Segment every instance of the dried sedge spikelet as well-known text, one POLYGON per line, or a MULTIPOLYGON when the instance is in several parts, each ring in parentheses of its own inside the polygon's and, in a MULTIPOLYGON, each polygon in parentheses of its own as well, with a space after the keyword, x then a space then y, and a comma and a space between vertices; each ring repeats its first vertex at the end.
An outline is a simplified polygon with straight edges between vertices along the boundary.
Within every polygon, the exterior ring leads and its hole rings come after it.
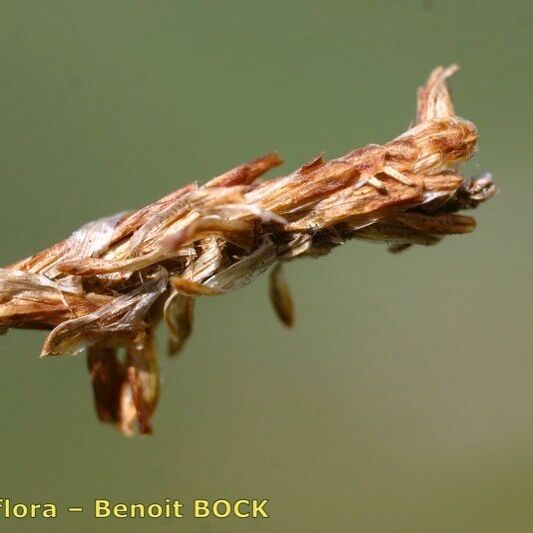
POLYGON ((434 245, 446 235, 472 232, 476 224, 473 218, 455 213, 459 210, 475 207, 498 192, 489 174, 465 181, 457 167, 476 152, 477 132, 474 124, 455 115, 446 81, 458 67, 436 68, 418 94, 418 110, 415 124, 403 134, 385 145, 372 144, 327 162, 320 155, 289 175, 261 182, 257 178, 282 162, 272 153, 223 173, 202 186, 192 183, 135 212, 126 212, 86 224, 64 241, 0 271, 0 332, 12 327, 50 329, 40 356, 76 354, 86 347, 98 418, 118 427, 126 434, 151 432, 151 419, 159 398, 159 380, 154 330, 162 317, 170 331, 169 352, 174 355, 183 347, 192 330, 195 297, 220 295, 238 289, 271 267, 270 292, 272 303, 281 321, 289 327, 294 323, 293 303, 282 271, 282 264, 297 257, 320 256, 351 238, 385 243, 394 254, 415 244, 434 245), (125 358, 120 360, 118 350, 125 349, 125 358))

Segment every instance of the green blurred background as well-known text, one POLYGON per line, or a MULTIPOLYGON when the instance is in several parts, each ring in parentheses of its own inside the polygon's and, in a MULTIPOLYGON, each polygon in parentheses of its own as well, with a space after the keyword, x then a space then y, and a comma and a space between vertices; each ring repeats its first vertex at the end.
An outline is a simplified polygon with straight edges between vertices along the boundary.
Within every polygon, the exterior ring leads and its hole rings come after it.
POLYGON ((476 122, 481 135, 480 150, 467 172, 492 171, 503 193, 477 211, 478 228, 473 235, 449 238, 434 248, 415 248, 400 256, 389 256, 383 247, 353 242, 324 259, 294 262, 287 271, 297 308, 297 328, 289 333, 280 326, 269 306, 265 278, 232 295, 199 301, 194 335, 180 360, 162 360, 163 393, 152 437, 128 439, 96 421, 84 357, 38 360, 43 333, 12 331, 0 339, 0 498, 90 507, 93 498, 148 502, 181 497, 189 508, 193 498, 269 498, 269 520, 91 520, 89 516, 63 513, 56 521, 0 520, 0 531, 81 531, 456 532, 531 532, 533 525, 533 408, 531 199, 533 7, 529 1, 188 2, 174 1, 20 1, 0 1, 0 265, 12 262, 65 237, 84 222, 151 201, 194 179, 204 180, 240 162, 275 149, 286 159, 285 173, 324 150, 329 158, 370 142, 385 142, 403 131, 415 113, 415 90, 435 65, 458 62, 463 69, 452 81, 458 113, 476 122))

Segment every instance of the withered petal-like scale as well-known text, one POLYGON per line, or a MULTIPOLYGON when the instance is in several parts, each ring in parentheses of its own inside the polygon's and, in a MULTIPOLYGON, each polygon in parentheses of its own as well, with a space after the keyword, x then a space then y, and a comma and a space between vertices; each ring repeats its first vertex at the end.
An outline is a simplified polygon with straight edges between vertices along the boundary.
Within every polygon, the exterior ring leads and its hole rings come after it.
POLYGON ((288 327, 293 327, 295 320, 294 307, 292 298, 284 275, 282 263, 278 263, 272 270, 270 276, 269 289, 270 287, 270 298, 277 315, 282 323, 288 327))
POLYGON ((175 355, 180 352, 192 331, 194 316, 194 312, 195 298, 175 292, 169 296, 165 304, 164 313, 164 319, 169 331, 169 355, 175 355))

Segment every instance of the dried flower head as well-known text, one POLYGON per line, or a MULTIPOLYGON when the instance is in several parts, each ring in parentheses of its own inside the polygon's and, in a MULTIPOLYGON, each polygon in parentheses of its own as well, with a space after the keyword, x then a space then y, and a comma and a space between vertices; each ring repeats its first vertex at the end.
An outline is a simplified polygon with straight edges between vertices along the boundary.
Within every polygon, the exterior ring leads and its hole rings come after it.
POLYGON ((258 182, 261 175, 282 162, 271 153, 228 171, 200 186, 192 183, 135 212, 125 212, 84 225, 64 241, 0 271, 0 332, 12 327, 50 329, 40 356, 75 354, 86 348, 99 419, 117 425, 125 434, 132 434, 136 423, 141 434, 152 432, 150 421, 159 398, 159 379, 154 329, 162 318, 170 331, 169 353, 178 353, 191 333, 195 298, 222 294, 240 288, 271 267, 270 292, 275 311, 286 326, 294 325, 293 303, 282 271, 282 264, 297 257, 322 255, 351 238, 387 243, 390 252, 399 252, 414 244, 433 245, 446 235, 472 232, 476 224, 473 218, 455 213, 459 210, 474 207, 496 194, 496 188, 489 174, 466 181, 458 172, 458 166, 474 154, 478 136, 474 124, 455 115, 446 81, 457 67, 436 68, 419 92, 416 123, 404 133, 385 145, 372 144, 327 162, 321 155, 287 176, 258 182), (118 349, 127 351, 124 361, 118 358, 118 349))

